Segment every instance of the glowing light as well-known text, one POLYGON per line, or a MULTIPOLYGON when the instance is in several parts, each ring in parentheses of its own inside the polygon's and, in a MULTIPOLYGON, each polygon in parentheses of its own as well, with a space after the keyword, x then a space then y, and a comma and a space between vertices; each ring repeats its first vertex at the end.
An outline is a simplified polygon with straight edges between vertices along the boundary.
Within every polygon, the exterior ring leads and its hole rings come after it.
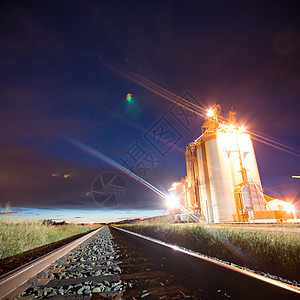
POLYGON ((206 116, 209 117, 213 117, 214 116, 214 112, 213 109, 208 109, 210 110, 207 110, 206 116))
POLYGON ((239 132, 242 133, 244 133, 246 129, 245 126, 240 126, 239 128, 239 132))
POLYGON ((66 179, 70 177, 70 174, 65 173, 64 176, 65 180, 66 179))
POLYGON ((300 176, 296 175, 292 176, 292 178, 300 178, 300 176))
POLYGON ((278 199, 274 199, 274 200, 269 201, 267 205, 270 209, 271 210, 275 211, 278 210, 283 210, 287 212, 289 212, 293 214, 294 219, 297 219, 295 208, 295 206, 291 203, 283 201, 278 199))
POLYGON ((231 123, 229 126, 228 124, 228 131, 234 131, 235 128, 234 127, 231 123))
POLYGON ((219 127, 219 131, 229 132, 233 132, 235 129, 234 125, 230 124, 220 124, 219 127))
POLYGON ((177 195, 171 194, 167 197, 166 201, 167 207, 171 209, 173 209, 177 207, 178 207, 179 203, 178 198, 175 196, 177 195))
POLYGON ((221 131, 226 131, 227 127, 227 125, 223 124, 219 124, 219 126, 218 130, 221 131))

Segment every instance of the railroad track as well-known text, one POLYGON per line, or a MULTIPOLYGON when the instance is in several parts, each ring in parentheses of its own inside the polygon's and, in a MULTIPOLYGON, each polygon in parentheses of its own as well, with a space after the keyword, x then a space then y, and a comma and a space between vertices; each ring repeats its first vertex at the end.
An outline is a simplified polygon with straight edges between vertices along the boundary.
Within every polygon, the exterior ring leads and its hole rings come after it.
POLYGON ((0 299, 159 299, 300 299, 300 289, 286 284, 227 265, 152 239, 122 229, 104 227, 96 231, 12 272, 0 277, 0 299))

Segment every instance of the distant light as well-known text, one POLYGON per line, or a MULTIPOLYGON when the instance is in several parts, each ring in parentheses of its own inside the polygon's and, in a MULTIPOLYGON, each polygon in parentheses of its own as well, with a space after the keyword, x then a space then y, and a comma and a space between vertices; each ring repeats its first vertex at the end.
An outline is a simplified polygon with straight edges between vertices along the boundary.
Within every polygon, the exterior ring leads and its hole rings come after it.
POLYGON ((167 207, 173 209, 177 207, 179 203, 177 196, 173 194, 170 194, 167 199, 166 201, 167 207))
POLYGON ((208 109, 210 110, 207 110, 206 116, 209 117, 213 117, 214 116, 214 112, 213 109, 208 109))
POLYGON ((65 173, 64 176, 65 180, 66 179, 70 177, 70 174, 65 173))
POLYGON ((292 176, 292 178, 300 178, 300 176, 299 175, 296 175, 292 176))

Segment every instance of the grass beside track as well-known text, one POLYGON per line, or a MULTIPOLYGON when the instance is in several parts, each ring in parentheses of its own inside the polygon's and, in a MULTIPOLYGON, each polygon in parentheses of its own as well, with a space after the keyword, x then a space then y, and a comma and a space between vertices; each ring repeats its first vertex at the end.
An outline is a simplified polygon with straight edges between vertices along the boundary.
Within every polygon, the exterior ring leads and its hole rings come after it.
POLYGON ((0 259, 3 259, 44 245, 48 244, 82 233, 89 231, 98 227, 97 225, 93 226, 72 224, 58 225, 49 225, 45 224, 41 221, 23 221, 15 222, 3 219, 0 222, 0 259))
POLYGON ((74 235, 65 239, 60 240, 56 242, 49 244, 33 249, 20 253, 16 255, 5 258, 0 260, 0 275, 2 275, 23 265, 50 252, 71 242, 98 228, 98 227, 93 226, 93 230, 90 225, 90 230, 80 234, 74 235))
POLYGON ((288 229, 281 232, 268 231, 268 227, 260 227, 255 230, 246 227, 214 226, 210 226, 195 224, 188 224, 178 225, 166 223, 161 223, 145 222, 134 224, 120 225, 120 227, 173 244, 210 256, 214 257, 256 270, 262 271, 293 280, 300 280, 299 272, 300 268, 300 239, 299 235, 289 234, 288 229))

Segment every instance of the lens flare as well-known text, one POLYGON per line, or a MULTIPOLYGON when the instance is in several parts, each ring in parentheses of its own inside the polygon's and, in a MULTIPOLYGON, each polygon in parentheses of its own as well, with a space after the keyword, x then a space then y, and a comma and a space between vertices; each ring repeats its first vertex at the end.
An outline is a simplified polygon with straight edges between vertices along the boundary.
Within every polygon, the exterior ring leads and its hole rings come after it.
MULTIPOLYGON (((182 107, 187 110, 192 112, 204 118, 207 117, 207 109, 189 101, 165 89, 157 84, 130 70, 124 67, 113 62, 108 62, 104 64, 109 68, 141 86, 142 86, 165 99, 174 103, 182 107)), ((275 141, 274 138, 270 139, 256 133, 247 130, 248 133, 251 134, 253 139, 272 147, 276 149, 280 150, 297 157, 300 157, 300 152, 299 150, 279 142, 275 141)), ((219 120, 227 122, 227 120, 220 116, 219 120)))
POLYGON ((128 102, 131 102, 132 100, 132 94, 128 93, 126 97, 126 101, 128 102))
POLYGON ((70 142, 85 152, 97 158, 102 160, 116 168, 129 176, 134 179, 146 186, 157 194, 165 199, 167 199, 167 194, 166 194, 155 187, 148 182, 116 162, 102 153, 90 147, 85 145, 82 143, 71 138, 67 138, 70 142))

